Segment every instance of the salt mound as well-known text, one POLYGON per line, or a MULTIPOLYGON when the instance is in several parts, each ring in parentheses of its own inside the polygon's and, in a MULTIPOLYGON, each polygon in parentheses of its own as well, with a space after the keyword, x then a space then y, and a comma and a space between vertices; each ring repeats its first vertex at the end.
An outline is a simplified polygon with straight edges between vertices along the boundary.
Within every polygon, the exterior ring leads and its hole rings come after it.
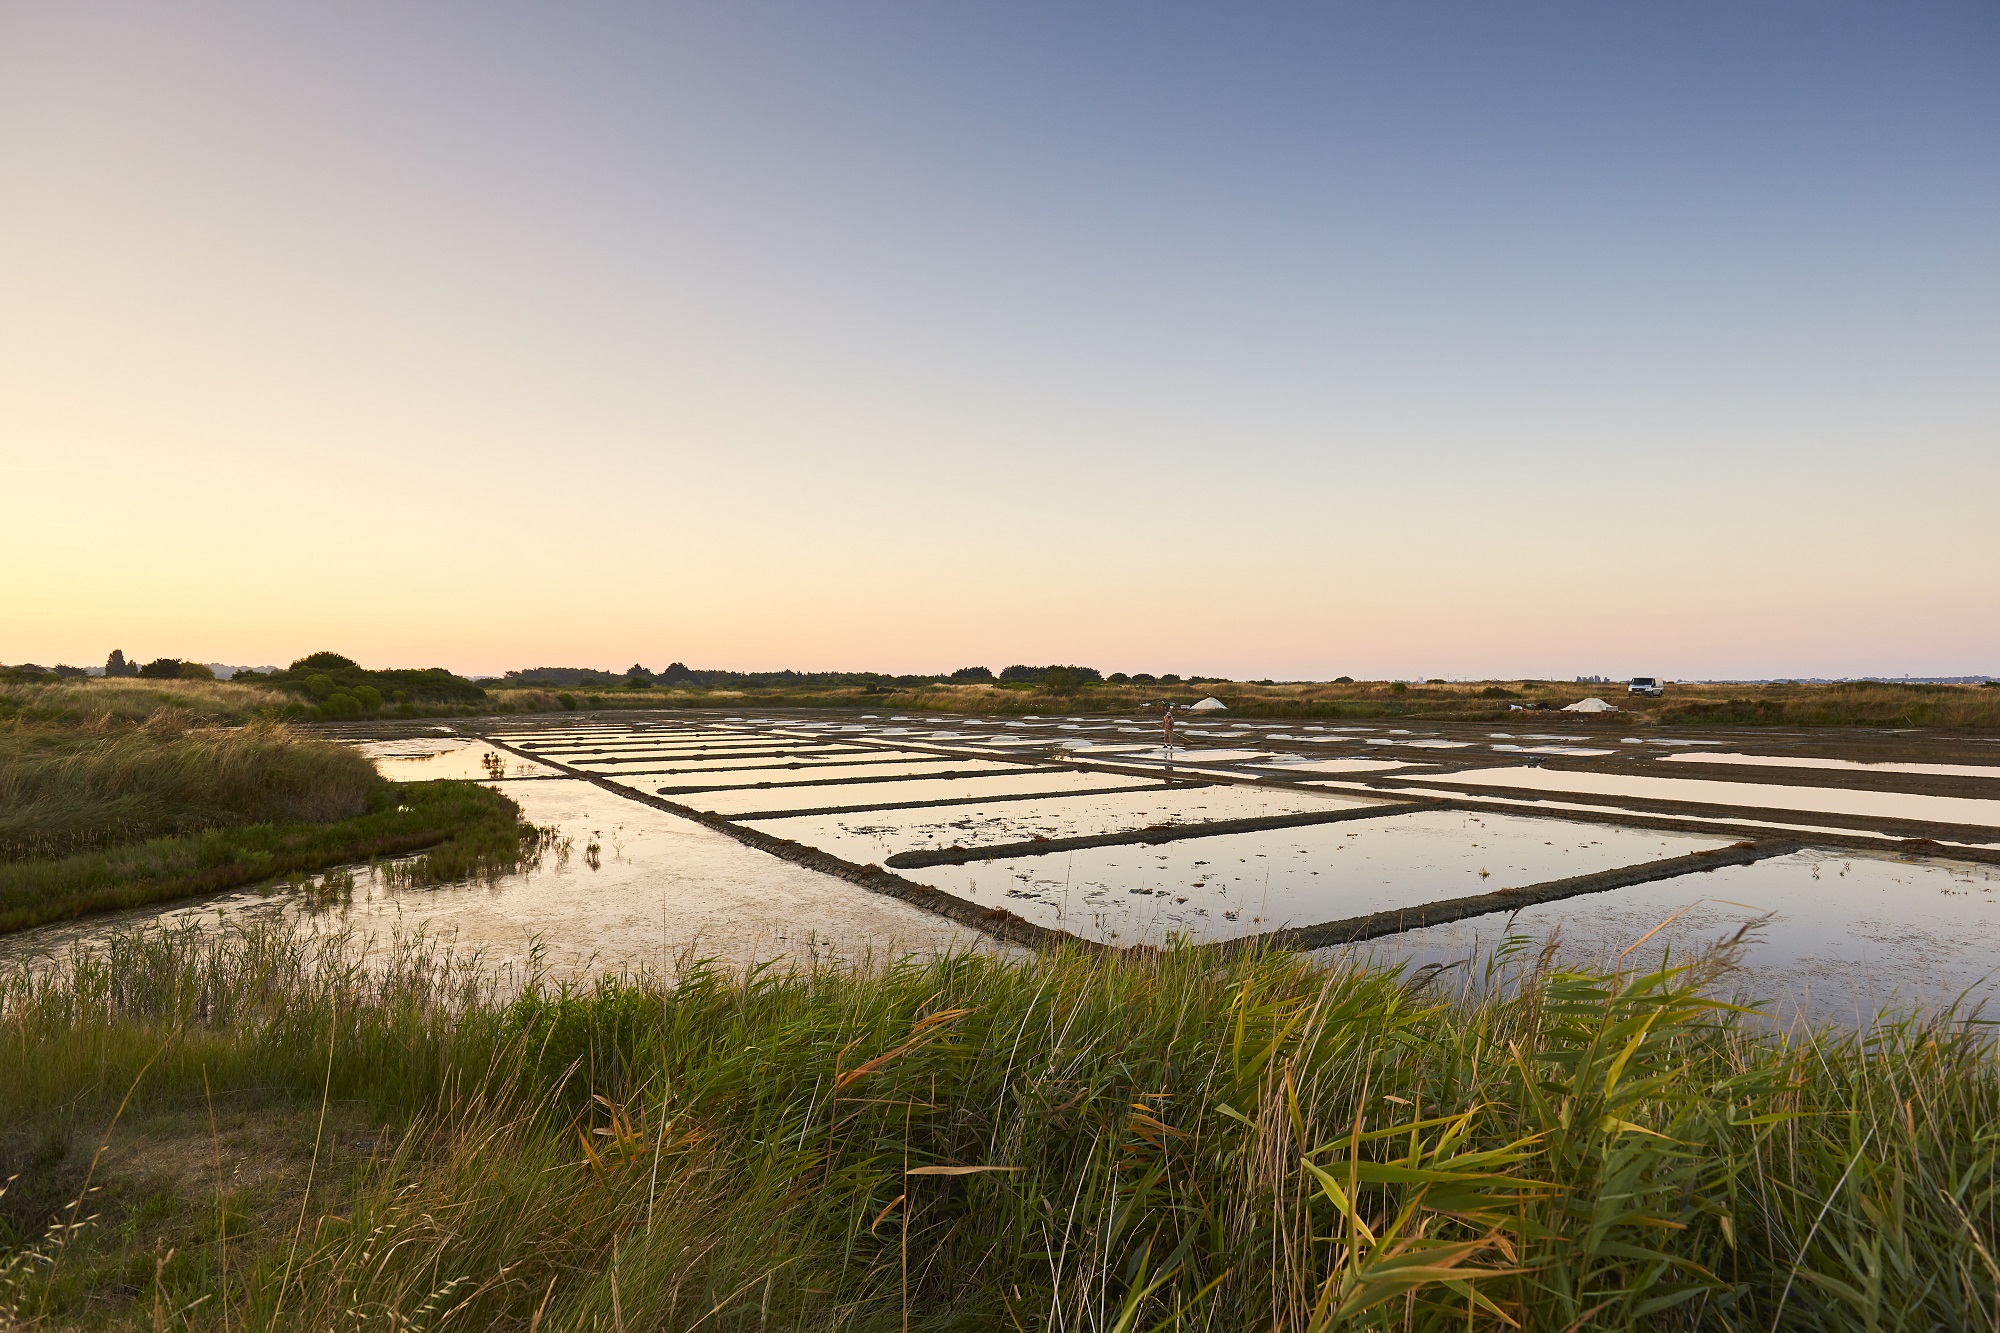
POLYGON ((1600 698, 1590 697, 1564 707, 1561 711, 1568 711, 1586 713, 1599 713, 1620 711, 1617 707, 1600 698))
POLYGON ((1190 706, 1188 711, 1219 711, 1226 710, 1227 706, 1217 699, 1209 696, 1190 706))

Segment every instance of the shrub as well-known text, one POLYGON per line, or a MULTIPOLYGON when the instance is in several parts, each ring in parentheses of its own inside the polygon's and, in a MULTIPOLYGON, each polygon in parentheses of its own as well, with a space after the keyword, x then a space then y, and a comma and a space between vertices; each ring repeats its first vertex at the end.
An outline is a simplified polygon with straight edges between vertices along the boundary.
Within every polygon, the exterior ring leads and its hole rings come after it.
POLYGON ((1402 693, 1407 692, 1408 688, 1407 683, 1400 681, 1392 682, 1390 687, 1392 692, 1397 693, 1402 693))
POLYGON ((557 693, 556 698, 564 710, 575 710, 579 704, 576 697, 572 692, 564 691, 557 693))
POLYGON ((1043 673, 1041 682, 1046 689, 1055 694, 1062 695, 1072 695, 1078 692, 1082 683, 1074 671, 1066 667, 1052 666, 1043 673))
POLYGON ((358 669, 358 663, 340 654, 321 650, 292 663, 289 669, 294 672, 303 671, 326 671, 358 669))
POLYGON ((360 685, 353 688, 351 693, 359 702, 363 708, 371 712, 377 710, 382 706, 383 700, 381 693, 372 686, 366 685, 360 685))
POLYGON ((163 657, 147 663, 137 669, 137 676, 147 679, 181 679, 181 670, 185 663, 180 659, 163 657))
POLYGON ((216 680, 214 670, 204 664, 184 660, 180 665, 176 678, 184 680, 216 680))
POLYGON ((319 705, 320 716, 334 719, 357 716, 364 712, 363 703, 352 694, 343 691, 330 694, 319 705))
POLYGON ((315 699, 324 700, 335 692, 336 686, 332 678, 324 674, 315 674, 306 679, 305 686, 308 693, 315 699))
POLYGON ((994 679, 994 673, 988 668, 981 666, 972 666, 959 669, 950 674, 949 680, 953 683, 991 683, 994 679))
POLYGON ((1335 678, 1333 683, 1342 684, 1353 684, 1353 679, 1351 676, 1343 675, 1335 678))

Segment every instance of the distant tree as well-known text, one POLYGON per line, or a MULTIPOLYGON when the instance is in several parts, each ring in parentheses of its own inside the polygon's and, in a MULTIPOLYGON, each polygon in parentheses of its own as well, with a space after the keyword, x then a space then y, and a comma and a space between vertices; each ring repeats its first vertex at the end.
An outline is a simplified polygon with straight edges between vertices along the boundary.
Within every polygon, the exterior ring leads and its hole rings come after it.
POLYGON ((1131 683, 1133 677, 1121 672, 1114 672, 1107 679, 1109 683, 1121 685, 1131 683))
POLYGON ((636 662, 629 670, 626 676, 625 683, 630 686, 641 687, 650 687, 654 682, 653 674, 636 662))
POLYGON ((351 659, 340 654, 322 650, 309 655, 292 663, 289 670, 322 672, 346 669, 358 669, 358 663, 351 659))
POLYGON ((1158 677, 1161 683, 1175 684, 1180 683, 1182 678, 1177 674, 1171 673, 1167 673, 1158 677))
POLYGON ((1044 688, 1057 695, 1071 695, 1077 693, 1082 683, 1078 675, 1072 669, 1062 666, 1051 666, 1043 671, 1041 682, 1044 688))
POLYGON ((1352 684, 1354 679, 1350 676, 1343 675, 1335 678, 1333 683, 1348 684, 1352 684))
POLYGON ((994 681, 994 673, 988 668, 981 666, 972 666, 958 669, 951 673, 949 680, 953 683, 987 683, 994 681))
POLYGON ((693 672, 681 662, 676 661, 672 663, 657 676, 658 683, 669 685, 692 683, 695 678, 693 672))
POLYGON ((108 677, 128 677, 137 675, 137 667, 127 662, 121 650, 114 649, 107 660, 104 674, 108 677))
POLYGON ((89 676, 88 672, 81 668, 63 664, 58 664, 52 670, 53 674, 64 679, 69 679, 89 676))
POLYGON ((382 706, 383 696, 375 687, 363 684, 352 688, 351 693, 359 702, 363 708, 369 711, 376 711, 382 706))
POLYGON ((1003 683, 1033 683, 1039 681, 1043 673, 1042 669, 1018 664, 1004 668, 999 675, 999 680, 1003 683))
POLYGON ((149 662, 138 668, 136 673, 139 677, 149 679, 179 679, 181 669, 184 664, 181 659, 163 657, 149 662))
POLYGON ((306 689, 313 698, 323 701, 335 693, 336 684, 330 676, 322 673, 309 676, 305 682, 306 689))
POLYGON ((205 664, 188 661, 182 661, 179 668, 176 678, 190 680, 205 680, 212 681, 216 679, 214 671, 205 664))
POLYGON ((1157 677, 1149 673, 1136 673, 1131 676, 1131 681, 1136 684, 1149 684, 1158 683, 1157 677))

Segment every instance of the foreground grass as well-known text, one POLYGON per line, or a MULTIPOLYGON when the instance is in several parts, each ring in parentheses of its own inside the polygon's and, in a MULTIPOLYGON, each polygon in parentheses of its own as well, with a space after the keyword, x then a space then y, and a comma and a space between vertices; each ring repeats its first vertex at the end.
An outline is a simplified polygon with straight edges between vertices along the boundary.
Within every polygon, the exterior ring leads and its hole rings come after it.
POLYGON ((488 972, 411 940, 359 967, 343 941, 188 930, 122 937, 101 951, 0 977, 0 1144, 17 1179, 0 1204, 0 1294, 19 1323, 224 1328, 814 1329, 1903 1328, 1993 1327, 2000 1304, 1996 1065, 1990 1039, 1964 1024, 1912 1021, 1856 1035, 1755 1036, 1682 970, 1610 977, 1522 968, 1484 1000, 1444 997, 1391 976, 1318 969, 1294 955, 915 959, 877 973, 684 970, 672 986, 629 982, 501 995, 488 972))
POLYGON ((112 846, 61 857, 0 862, 0 934, 54 921, 246 886, 280 878, 296 879, 328 868, 430 849, 414 863, 395 868, 398 881, 435 883, 510 870, 538 847, 543 832, 520 822, 518 806, 498 792, 471 782, 388 783, 374 777, 371 768, 358 815, 330 822, 285 822, 230 826, 112 846))

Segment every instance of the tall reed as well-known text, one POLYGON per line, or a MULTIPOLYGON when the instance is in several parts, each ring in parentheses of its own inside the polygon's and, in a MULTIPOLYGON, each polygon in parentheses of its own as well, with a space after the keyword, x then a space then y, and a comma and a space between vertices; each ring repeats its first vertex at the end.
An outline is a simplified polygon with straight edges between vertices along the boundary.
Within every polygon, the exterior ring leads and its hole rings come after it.
POLYGON ((160 1325, 260 1327, 1303 1329, 2000 1327, 1995 1051, 1983 1028, 1946 1015, 1849 1032, 1770 1034, 1704 993, 1701 966, 1590 975, 1503 953, 1478 995, 1282 954, 908 958, 874 971, 766 968, 736 975, 692 959, 672 978, 519 985, 419 940, 361 962, 350 941, 186 929, 138 936, 0 978, 0 1121, 42 1133, 60 1121, 92 1145, 122 1099, 132 1115, 198 1114, 205 1091, 251 1087, 308 1132, 321 1105, 360 1104, 395 1131, 364 1165, 236 1238, 224 1293, 220 1242, 186 1234, 146 1303, 95 1276, 174 1236, 120 1214, 72 1232, 16 1212, 11 1301, 29 1316, 155 1318, 160 1325))
POLYGON ((377 779, 372 762, 351 748, 313 739, 281 726, 259 722, 239 729, 193 728, 174 710, 160 710, 138 727, 109 722, 69 727, 44 726, 20 721, 0 725, 0 860, 51 856, 193 830, 265 822, 329 822, 360 814, 377 779))

